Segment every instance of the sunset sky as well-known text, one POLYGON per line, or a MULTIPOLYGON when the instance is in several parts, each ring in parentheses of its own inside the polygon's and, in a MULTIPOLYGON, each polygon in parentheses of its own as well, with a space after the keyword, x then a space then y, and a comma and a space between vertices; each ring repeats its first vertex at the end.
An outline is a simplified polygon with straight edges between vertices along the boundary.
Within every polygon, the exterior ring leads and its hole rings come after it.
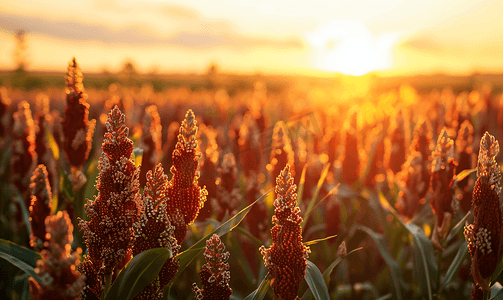
POLYGON ((15 68, 13 56, 15 46, 14 31, 21 29, 27 30, 28 70, 63 70, 74 55, 86 72, 117 71, 127 59, 132 60, 141 72, 204 72, 213 61, 223 72, 281 74, 312 74, 334 72, 356 75, 377 71, 384 75, 398 75, 432 73, 467 74, 474 72, 503 72, 503 1, 478 1, 432 0, 413 1, 391 0, 315 0, 306 1, 278 0, 232 1, 227 0, 141 1, 124 0, 58 1, 2 0, 0 4, 0 70, 15 68))

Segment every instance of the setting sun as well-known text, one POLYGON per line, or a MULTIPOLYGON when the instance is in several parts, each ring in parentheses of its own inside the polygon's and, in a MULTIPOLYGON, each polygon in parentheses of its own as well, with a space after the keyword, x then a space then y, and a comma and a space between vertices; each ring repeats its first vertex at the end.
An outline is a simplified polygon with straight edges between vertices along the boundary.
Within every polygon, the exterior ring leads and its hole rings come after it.
POLYGON ((384 70, 392 67, 392 55, 393 47, 397 44, 398 37, 398 33, 387 33, 374 36, 361 21, 339 20, 320 27, 315 31, 307 36, 307 40, 313 48, 312 54, 314 67, 324 71, 335 72, 339 72, 348 75, 360 76, 373 71, 384 70))

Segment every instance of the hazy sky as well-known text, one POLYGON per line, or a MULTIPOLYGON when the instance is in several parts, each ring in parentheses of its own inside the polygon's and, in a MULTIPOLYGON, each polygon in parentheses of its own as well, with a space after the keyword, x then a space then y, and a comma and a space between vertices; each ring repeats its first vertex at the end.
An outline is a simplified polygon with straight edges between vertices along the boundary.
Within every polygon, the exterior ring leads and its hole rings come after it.
POLYGON ((411 1, 395 0, 312 0, 308 1, 276 0, 232 1, 228 0, 140 1, 118 0, 74 1, 55 1, 3 0, 0 4, 0 69, 14 69, 13 54, 15 46, 13 34, 17 29, 28 31, 27 38, 29 70, 65 70, 68 61, 75 55, 84 71, 118 70, 126 59, 131 59, 141 71, 157 70, 161 72, 202 72, 214 61, 222 70, 243 73, 315 73, 319 71, 334 71, 357 75, 380 69, 385 74, 431 73, 438 72, 465 74, 475 71, 486 72, 503 72, 503 1, 468 1, 434 0, 411 1))

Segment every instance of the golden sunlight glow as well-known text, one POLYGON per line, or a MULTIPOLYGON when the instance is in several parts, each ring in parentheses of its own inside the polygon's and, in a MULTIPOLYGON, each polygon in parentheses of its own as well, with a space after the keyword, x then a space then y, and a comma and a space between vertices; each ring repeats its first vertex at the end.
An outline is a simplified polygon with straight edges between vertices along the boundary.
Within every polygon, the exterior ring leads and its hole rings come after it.
POLYGON ((306 37, 307 40, 313 49, 314 66, 321 70, 333 72, 338 72, 349 75, 360 76, 373 71, 389 69, 392 65, 392 51, 398 40, 398 33, 390 33, 374 36, 361 21, 339 20, 320 27, 315 31, 306 37))

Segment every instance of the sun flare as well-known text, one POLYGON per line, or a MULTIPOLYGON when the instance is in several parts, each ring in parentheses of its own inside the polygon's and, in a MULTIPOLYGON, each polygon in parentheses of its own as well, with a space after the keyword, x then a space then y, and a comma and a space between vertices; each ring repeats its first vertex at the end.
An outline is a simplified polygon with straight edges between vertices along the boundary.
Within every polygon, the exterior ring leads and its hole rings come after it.
POLYGON ((314 66, 318 69, 331 72, 339 72, 348 75, 360 76, 373 71, 389 69, 392 65, 392 51, 398 40, 398 33, 388 33, 375 36, 370 32, 362 22, 358 21, 342 20, 338 20, 322 26, 307 36, 307 40, 313 49, 313 60, 314 66))

